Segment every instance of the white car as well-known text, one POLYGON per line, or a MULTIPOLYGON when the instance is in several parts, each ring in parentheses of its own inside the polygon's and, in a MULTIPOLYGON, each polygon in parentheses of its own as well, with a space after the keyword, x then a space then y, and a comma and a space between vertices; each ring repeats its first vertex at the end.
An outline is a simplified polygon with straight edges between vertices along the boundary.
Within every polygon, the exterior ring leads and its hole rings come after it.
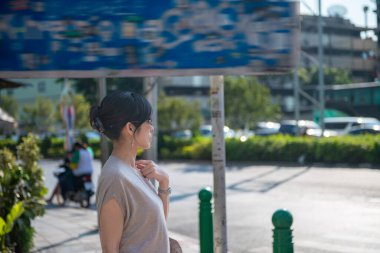
POLYGON ((324 119, 325 129, 328 130, 337 132, 338 135, 343 135, 347 134, 354 128, 358 126, 368 125, 373 124, 380 124, 379 120, 375 118, 365 117, 332 117, 330 118, 326 118, 324 119))
MULTIPOLYGON (((202 125, 199 130, 200 134, 203 136, 212 136, 212 125, 202 125)), ((235 134, 234 130, 230 129, 228 126, 224 126, 224 136, 227 138, 232 138, 236 135, 235 134)))

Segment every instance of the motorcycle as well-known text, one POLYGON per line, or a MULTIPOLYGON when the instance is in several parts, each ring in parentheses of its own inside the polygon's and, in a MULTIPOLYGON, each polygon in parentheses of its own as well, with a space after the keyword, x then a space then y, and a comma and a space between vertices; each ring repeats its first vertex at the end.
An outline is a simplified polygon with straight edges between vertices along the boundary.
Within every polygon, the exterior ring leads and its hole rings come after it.
POLYGON ((92 178, 90 174, 86 175, 85 175, 75 178, 74 181, 78 181, 75 183, 74 190, 67 191, 65 195, 65 200, 69 200, 80 204, 80 206, 84 208, 88 208, 90 206, 91 202, 91 196, 94 195, 94 186, 92 182, 92 178))
POLYGON ((68 201, 73 201, 71 202, 79 203, 81 207, 86 208, 90 207, 92 194, 94 196, 94 187, 91 174, 87 174, 77 177, 74 176, 70 167, 65 165, 60 165, 58 169, 53 174, 58 178, 61 189, 61 193, 65 203, 68 201))

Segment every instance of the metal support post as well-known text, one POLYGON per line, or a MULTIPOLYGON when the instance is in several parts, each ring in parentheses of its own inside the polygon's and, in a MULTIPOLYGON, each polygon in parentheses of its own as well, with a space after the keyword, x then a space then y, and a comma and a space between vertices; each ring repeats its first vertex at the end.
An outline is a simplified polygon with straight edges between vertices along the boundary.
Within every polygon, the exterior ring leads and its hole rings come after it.
POLYGON ((318 37, 319 41, 318 48, 319 71, 318 82, 319 80, 319 92, 320 112, 320 116, 319 123, 321 127, 322 131, 322 137, 325 129, 324 120, 325 101, 324 80, 324 73, 323 66, 324 68, 323 51, 323 40, 322 35, 323 37, 322 17, 321 0, 318 0, 318 7, 319 11, 318 22, 318 37))
POLYGON ((210 79, 211 87, 210 91, 211 103, 211 119, 213 132, 212 155, 212 160, 214 176, 214 243, 214 253, 227 253, 227 234, 226 207, 225 184, 225 152, 224 129, 224 80, 223 76, 211 76, 210 79))
POLYGON ((299 82, 298 71, 299 67, 298 62, 295 67, 294 74, 294 115, 296 122, 296 127, 297 125, 296 132, 296 136, 299 136, 300 134, 299 124, 300 116, 300 104, 299 106, 300 99, 299 97, 300 93, 299 82))
POLYGON ((380 81, 380 38, 379 40, 380 36, 380 0, 376 0, 376 14, 377 20, 376 18, 377 24, 376 34, 377 38, 377 45, 376 62, 376 68, 377 72, 376 81, 378 84, 380 81))
MULTIPOLYGON (((104 165, 108 158, 110 153, 109 146, 107 138, 103 135, 102 134, 101 139, 100 145, 101 151, 100 158, 102 166, 104 165)), ((99 104, 106 95, 106 78, 99 78, 98 81, 98 92, 99 104)))
POLYGON ((157 78, 150 77, 146 77, 145 79, 144 77, 144 92, 146 93, 146 97, 152 106, 152 113, 151 118, 154 129, 151 145, 151 149, 145 151, 146 159, 151 160, 157 162, 158 158, 157 136, 158 131, 157 114, 157 109, 158 91, 157 78))

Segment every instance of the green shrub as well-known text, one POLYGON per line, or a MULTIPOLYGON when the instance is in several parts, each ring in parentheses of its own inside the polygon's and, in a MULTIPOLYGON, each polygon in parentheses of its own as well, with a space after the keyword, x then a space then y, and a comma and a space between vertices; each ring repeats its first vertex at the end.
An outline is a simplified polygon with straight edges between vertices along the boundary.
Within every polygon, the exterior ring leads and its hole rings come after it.
POLYGON ((18 142, 11 139, 2 139, 4 140, 0 140, 0 149, 2 149, 6 148, 14 153, 16 153, 16 149, 18 142))
MULTIPOLYGON (((367 135, 361 136, 344 136, 328 138, 295 137, 284 135, 274 135, 272 136, 257 136, 249 138, 246 142, 242 142, 238 139, 233 138, 225 140, 226 154, 227 161, 249 161, 294 162, 298 162, 301 157, 306 162, 343 163, 367 163, 380 164, 380 136, 367 135)), ((161 159, 181 159, 210 160, 211 156, 212 142, 211 138, 202 138, 198 137, 190 140, 177 139, 167 136, 162 139, 159 148, 159 154, 161 159)))
POLYGON ((17 147, 18 162, 10 150, 5 148, 0 151, 0 216, 4 221, 11 211, 15 204, 21 202, 23 206, 24 211, 19 218, 15 220, 14 225, 11 231, 5 235, 1 250, 1 252, 29 252, 33 246, 33 238, 34 230, 31 225, 31 220, 38 216, 44 215, 44 204, 45 206, 44 195, 48 192, 44 186, 43 175, 43 171, 38 165, 38 160, 40 157, 40 151, 37 143, 37 139, 32 135, 27 135, 17 147))

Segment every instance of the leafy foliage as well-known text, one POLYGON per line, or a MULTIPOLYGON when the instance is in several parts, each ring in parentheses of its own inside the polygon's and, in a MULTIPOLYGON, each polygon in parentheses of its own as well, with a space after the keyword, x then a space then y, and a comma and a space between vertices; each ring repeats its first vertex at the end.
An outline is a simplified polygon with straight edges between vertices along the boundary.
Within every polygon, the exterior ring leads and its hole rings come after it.
MULTIPOLYGON (((226 156, 228 161, 252 161, 291 162, 298 162, 301 157, 304 157, 305 162, 344 163, 353 163, 351 164, 363 163, 380 164, 380 135, 375 136, 371 135, 355 136, 343 136, 326 138, 296 137, 285 135, 275 135, 271 136, 254 136, 243 142, 235 138, 226 139, 226 156)), ((179 159, 210 160, 212 143, 211 138, 199 137, 188 140, 178 139, 166 136, 159 145, 159 154, 162 159, 179 159)))
MULTIPOLYGON (((347 84, 352 83, 352 79, 351 74, 348 70, 339 68, 332 67, 332 68, 328 67, 324 67, 324 81, 326 85, 343 84, 347 84)), ((315 66, 311 68, 299 68, 298 74, 299 82, 301 86, 314 85, 318 85, 319 69, 315 66)), ((283 87, 285 83, 293 83, 293 72, 288 74, 278 75, 269 75, 261 76, 257 79, 261 82, 274 86, 283 87)))
MULTIPOLYGON (((70 79, 70 80, 75 88, 76 92, 84 95, 86 101, 88 101, 91 105, 98 103, 97 93, 98 95, 97 88, 97 84, 98 80, 94 78, 80 78, 76 79, 70 79)), ((107 78, 107 93, 113 90, 132 91, 138 93, 142 93, 143 89, 143 78, 107 78)), ((63 79, 58 79, 57 82, 63 82, 63 79)))
MULTIPOLYGON (((348 70, 332 67, 333 68, 325 67, 324 68, 324 82, 326 85, 339 84, 348 84, 352 82, 352 79, 348 70)), ((310 69, 301 69, 300 72, 300 83, 304 85, 316 85, 318 84, 318 80, 319 70, 317 67, 313 67, 310 69)))
POLYGON ((3 96, 0 96, 0 107, 5 110, 8 114, 17 119, 18 117, 18 105, 16 101, 13 97, 5 95, 1 95, 3 96))
POLYGON ((224 92, 225 100, 225 121, 228 126, 234 128, 253 128, 257 122, 264 120, 278 120, 280 116, 280 107, 277 105, 272 103, 269 89, 263 85, 259 83, 255 77, 227 77, 225 80, 224 92))
POLYGON ((186 100, 176 97, 168 97, 162 91, 159 95, 158 112, 158 124, 160 131, 172 131, 189 129, 194 130, 198 129, 201 123, 202 119, 199 105, 195 100, 194 102, 186 100))
POLYGON ((0 150, 0 217, 4 220, 13 220, 14 225, 11 231, 2 237, 1 246, 1 252, 5 252, 9 251, 16 252, 29 252, 33 245, 33 238, 34 230, 31 226, 31 220, 38 216, 44 215, 44 195, 48 192, 44 186, 42 169, 38 165, 38 160, 40 156, 36 138, 32 135, 29 135, 23 139, 21 144, 17 146, 18 162, 12 152, 7 149, 0 150))
POLYGON ((27 132, 36 131, 40 133, 54 130, 54 124, 51 123, 54 122, 54 116, 55 108, 53 102, 49 99, 41 97, 37 97, 35 103, 31 105, 27 105, 22 108, 21 120, 21 124, 27 132))

